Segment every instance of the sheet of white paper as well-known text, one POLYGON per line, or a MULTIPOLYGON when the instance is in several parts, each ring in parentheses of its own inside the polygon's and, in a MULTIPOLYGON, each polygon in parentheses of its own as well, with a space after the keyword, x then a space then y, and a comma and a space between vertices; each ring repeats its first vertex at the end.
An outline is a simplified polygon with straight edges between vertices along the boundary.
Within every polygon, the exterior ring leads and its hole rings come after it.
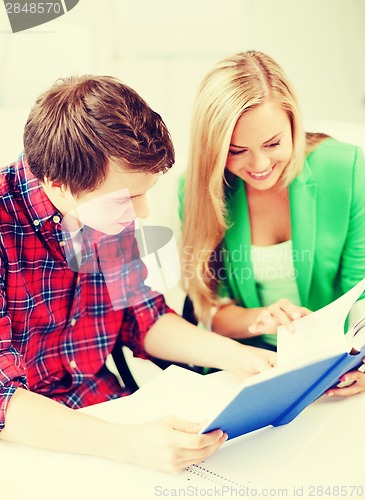
POLYGON ((175 365, 171 365, 132 395, 123 398, 123 401, 117 400, 90 407, 85 410, 88 414, 94 414, 109 421, 111 414, 114 422, 131 422, 139 423, 169 415, 174 415, 189 420, 199 422, 208 418, 224 404, 240 385, 240 381, 229 374, 224 372, 208 375, 202 375, 175 365), (178 391, 179 397, 175 397, 178 391))
POLYGON ((340 352, 346 352, 348 347, 344 335, 344 324, 347 316, 352 306, 365 289, 365 277, 348 292, 330 304, 319 310, 294 322, 296 328, 295 333, 290 333, 284 327, 279 327, 277 340, 278 356, 277 365, 280 366, 304 360, 317 359, 321 357, 321 353, 326 356, 340 352))

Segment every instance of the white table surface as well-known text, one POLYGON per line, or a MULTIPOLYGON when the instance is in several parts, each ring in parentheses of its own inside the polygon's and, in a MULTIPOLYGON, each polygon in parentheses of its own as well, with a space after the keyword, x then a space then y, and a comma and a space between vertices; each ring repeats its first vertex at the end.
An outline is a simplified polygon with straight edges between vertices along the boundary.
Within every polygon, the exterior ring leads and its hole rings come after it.
MULTIPOLYGON (((66 499, 94 500, 103 498, 142 499, 212 496, 235 498, 249 498, 253 491, 253 499, 260 496, 295 498, 365 498, 365 393, 354 397, 341 399, 324 397, 307 408, 290 424, 276 428, 266 428, 228 442, 214 455, 192 473, 187 471, 176 475, 161 473, 135 466, 92 457, 32 449, 0 441, 1 484, 0 500, 51 500, 66 499), (209 479, 199 478, 196 474, 200 469, 209 479)), ((132 396, 90 407, 81 411, 110 420, 124 422, 154 418, 169 412, 185 417, 204 407, 204 395, 196 398, 192 392, 196 374, 191 373, 191 379, 180 383, 178 379, 167 381, 158 377, 132 396), (184 403, 189 397, 193 408, 188 409, 184 403)))

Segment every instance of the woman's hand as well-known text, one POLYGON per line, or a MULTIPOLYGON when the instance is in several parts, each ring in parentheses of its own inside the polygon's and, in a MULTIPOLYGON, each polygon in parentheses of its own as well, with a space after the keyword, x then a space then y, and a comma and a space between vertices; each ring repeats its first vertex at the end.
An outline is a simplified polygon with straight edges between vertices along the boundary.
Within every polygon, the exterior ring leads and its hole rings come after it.
POLYGON ((132 454, 127 461, 151 468, 172 473, 176 473, 195 463, 199 463, 215 452, 227 439, 227 435, 220 430, 216 430, 205 434, 198 434, 199 430, 203 427, 203 423, 196 423, 188 421, 173 416, 169 416, 143 424, 128 426, 128 434, 131 438, 129 448, 132 454))
POLYGON ((251 334, 276 334, 279 326, 283 326, 294 333, 295 328, 292 322, 302 317, 311 313, 311 311, 307 308, 295 305, 287 299, 284 298, 265 308, 260 312, 255 321, 248 329, 251 334))
POLYGON ((365 373, 362 371, 365 367, 365 358, 363 358, 363 364, 360 370, 351 371, 345 374, 341 378, 340 387, 335 387, 328 390, 326 394, 330 396, 336 396, 340 397, 351 396, 359 393, 365 391, 365 373))

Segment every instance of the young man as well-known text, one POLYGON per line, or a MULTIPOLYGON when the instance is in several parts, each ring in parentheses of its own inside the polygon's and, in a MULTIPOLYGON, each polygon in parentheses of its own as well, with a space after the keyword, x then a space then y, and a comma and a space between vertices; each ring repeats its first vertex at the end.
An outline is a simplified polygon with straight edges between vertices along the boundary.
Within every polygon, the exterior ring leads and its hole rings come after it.
POLYGON ((139 258, 133 230, 133 218, 148 215, 146 192, 155 183, 158 174, 170 168, 174 161, 173 147, 164 122, 133 90, 111 77, 87 77, 64 79, 40 96, 30 114, 24 132, 24 155, 14 164, 0 172, 0 424, 1 439, 31 446, 95 455, 141 464, 163 470, 178 471, 211 455, 227 438, 220 430, 203 435, 197 434, 200 424, 169 418, 141 425, 121 425, 105 422, 72 410, 118 397, 127 394, 104 364, 118 338, 139 357, 157 357, 174 361, 231 370, 239 376, 255 373, 271 366, 274 361, 272 353, 244 346, 232 340, 210 332, 202 332, 179 317, 165 303, 164 298, 144 285, 146 270, 139 258))

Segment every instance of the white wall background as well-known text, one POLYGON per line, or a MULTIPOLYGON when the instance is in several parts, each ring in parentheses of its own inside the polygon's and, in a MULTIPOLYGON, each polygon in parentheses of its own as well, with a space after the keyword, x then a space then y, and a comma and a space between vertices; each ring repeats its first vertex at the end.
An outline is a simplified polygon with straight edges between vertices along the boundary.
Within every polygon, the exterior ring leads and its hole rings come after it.
MULTIPOLYGON (((163 116, 171 132, 176 149, 177 161, 173 170, 162 178, 150 196, 153 213, 148 221, 177 228, 176 193, 177 178, 184 169, 187 150, 191 109, 196 89, 204 73, 218 60, 235 52, 251 49, 263 50, 273 56, 284 68, 296 87, 300 98, 304 117, 309 124, 321 123, 331 129, 332 123, 347 122, 355 123, 353 142, 361 141, 365 122, 365 29, 365 0, 187 0, 183 2, 175 0, 80 0, 79 4, 67 14, 45 25, 15 34, 11 33, 3 2, 0 3, 0 166, 15 160, 22 149, 22 131, 28 112, 38 94, 48 87, 60 76, 89 73, 114 75, 133 87, 163 116)), ((345 127, 346 140, 353 140, 345 127)))

